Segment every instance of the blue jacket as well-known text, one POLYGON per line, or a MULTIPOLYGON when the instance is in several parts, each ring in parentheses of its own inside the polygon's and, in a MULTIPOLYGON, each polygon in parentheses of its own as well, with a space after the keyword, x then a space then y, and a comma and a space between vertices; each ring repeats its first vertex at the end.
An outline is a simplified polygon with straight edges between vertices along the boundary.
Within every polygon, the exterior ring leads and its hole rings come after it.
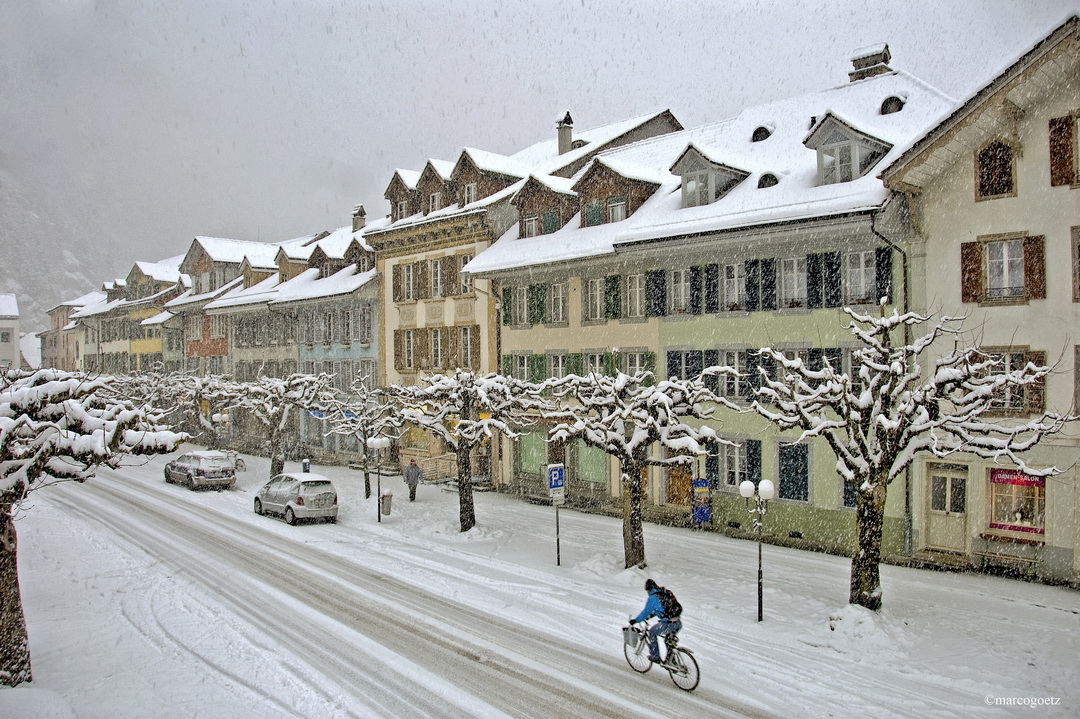
POLYGON ((643 621, 651 617, 656 616, 662 621, 668 621, 659 598, 659 594, 658 590, 651 590, 647 601, 642 611, 634 620, 635 623, 643 621))

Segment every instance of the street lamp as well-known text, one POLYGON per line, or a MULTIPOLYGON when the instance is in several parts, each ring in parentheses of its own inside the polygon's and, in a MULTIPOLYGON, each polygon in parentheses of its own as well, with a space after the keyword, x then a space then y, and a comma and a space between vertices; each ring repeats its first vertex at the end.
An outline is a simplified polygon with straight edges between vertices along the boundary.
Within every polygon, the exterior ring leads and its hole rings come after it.
MULTIPOLYGON (((367 447, 377 452, 390 446, 390 442, 389 438, 383 437, 369 437, 367 440, 367 447)), ((377 498, 376 504, 377 514, 377 521, 381 523, 381 504, 382 500, 381 485, 381 468, 377 468, 376 472, 377 482, 377 490, 376 494, 377 498)), ((365 478, 367 475, 369 462, 366 458, 365 463, 365 478)))
POLYGON ((753 516, 753 524, 757 535, 758 547, 758 578, 757 587, 758 609, 758 622, 763 621, 762 554, 762 534, 763 520, 767 510, 767 502, 775 497, 775 490, 773 482, 769 480, 761 480, 757 486, 751 480, 745 480, 739 485, 740 495, 748 500, 753 496, 755 500, 755 507, 748 512, 753 516))

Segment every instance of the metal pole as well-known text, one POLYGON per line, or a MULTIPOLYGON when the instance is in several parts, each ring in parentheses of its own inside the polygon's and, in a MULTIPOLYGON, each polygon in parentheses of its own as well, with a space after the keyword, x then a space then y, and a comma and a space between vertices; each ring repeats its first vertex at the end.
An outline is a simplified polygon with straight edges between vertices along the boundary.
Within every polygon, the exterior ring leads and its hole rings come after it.
POLYGON ((381 465, 376 469, 377 487, 376 499, 377 521, 381 523, 381 472, 381 465))
POLYGON ((763 584, 762 561, 762 530, 760 522, 757 530, 758 538, 758 585, 757 589, 758 607, 758 622, 763 621, 763 584))
POLYGON ((559 508, 557 504, 555 508, 556 528, 556 538, 557 560, 557 566, 561 566, 561 557, 560 536, 559 513, 559 508))

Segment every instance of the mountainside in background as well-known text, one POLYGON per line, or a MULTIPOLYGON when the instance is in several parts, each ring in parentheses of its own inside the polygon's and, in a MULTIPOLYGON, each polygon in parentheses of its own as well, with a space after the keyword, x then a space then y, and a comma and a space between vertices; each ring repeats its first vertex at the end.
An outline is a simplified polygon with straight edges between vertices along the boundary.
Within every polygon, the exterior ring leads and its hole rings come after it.
POLYGON ((18 297, 22 331, 38 331, 47 328, 47 310, 65 300, 75 298, 100 287, 103 281, 126 275, 136 257, 130 257, 130 252, 122 252, 106 229, 99 212, 85 201, 75 182, 68 182, 69 187, 45 186, 31 175, 11 172, 8 163, 0 161, 0 292, 14 293, 18 297), (76 254, 71 247, 95 247, 93 252, 81 250, 76 254))

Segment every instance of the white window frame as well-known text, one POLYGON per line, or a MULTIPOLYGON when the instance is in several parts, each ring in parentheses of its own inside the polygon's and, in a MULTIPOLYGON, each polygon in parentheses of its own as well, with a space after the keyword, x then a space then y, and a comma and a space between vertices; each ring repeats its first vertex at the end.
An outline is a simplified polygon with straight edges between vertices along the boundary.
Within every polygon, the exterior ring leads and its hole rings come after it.
POLYGON ((429 213, 436 211, 442 208, 442 193, 439 191, 430 193, 429 198, 429 213))
POLYGON ((876 290, 875 250, 866 250, 847 253, 845 260, 847 273, 845 287, 847 295, 847 302, 853 304, 876 304, 878 298, 874 297, 876 290))
POLYGON ((431 298, 441 298, 444 296, 443 291, 442 258, 429 260, 429 275, 431 283, 431 298))
POLYGON ((628 375, 634 375, 645 371, 645 365, 644 361, 645 353, 638 351, 632 351, 623 353, 624 372, 628 375))
POLYGON ((670 310, 672 314, 689 312, 690 308, 690 289, 691 281, 689 268, 672 270, 670 276, 670 310))
POLYGON ((625 294, 626 298, 624 312, 624 318, 643 318, 646 314, 646 277, 644 273, 625 275, 625 294))
MULTIPOLYGON (((743 383, 748 382, 749 378, 732 375, 718 375, 718 393, 723 397, 730 399, 737 399, 742 397, 743 383)), ((718 365, 730 367, 738 372, 743 370, 740 364, 740 352, 736 350, 718 350, 718 365)))
POLYGON ((528 238, 537 236, 539 233, 539 219, 537 215, 530 215, 523 218, 522 237, 528 238))
MULTIPOLYGON (((991 406, 994 411, 1014 413, 1023 413, 1026 408, 1025 388, 1029 386, 1017 386, 1006 384, 996 390, 991 400, 991 406)), ((1025 351, 1007 350, 1005 351, 996 351, 992 353, 996 360, 994 372, 999 374, 1010 373, 1021 369, 1028 363, 1025 351)))
POLYGON ((357 330, 357 338, 360 343, 368 344, 372 341, 373 327, 373 307, 369 304, 364 304, 360 309, 359 320, 357 330))
POLYGON ((470 253, 460 255, 458 268, 459 272, 459 279, 460 285, 459 290, 459 294, 464 295, 468 295, 473 293, 473 281, 472 276, 461 272, 464 266, 473 259, 473 255, 470 253))
POLYGON ((998 299, 1021 298, 1026 295, 1024 268, 1024 237, 985 242, 985 259, 986 299, 998 299))
POLYGON ((430 331, 431 345, 432 368, 444 368, 444 358, 443 328, 433 328, 430 331))
POLYGON ((682 179, 683 207, 695 207, 710 204, 712 199, 710 192, 712 182, 712 173, 706 170, 685 173, 682 179), (694 186, 690 187, 692 182, 694 186))
POLYGON ((807 289, 806 256, 786 258, 780 260, 779 304, 779 309, 792 308, 804 308, 807 304, 807 289))
POLYGON ((567 322, 568 294, 568 282, 562 282, 560 283, 551 283, 550 289, 549 323, 554 324, 563 324, 567 322))
POLYGON ((402 219, 407 216, 408 208, 408 204, 407 200, 402 200, 397 203, 396 219, 398 220, 402 219))
POLYGON ((462 366, 467 369, 473 367, 472 344, 472 336, 473 328, 470 326, 464 326, 460 328, 461 332, 460 337, 460 354, 462 366))
POLYGON ((415 300, 417 296, 416 289, 416 279, 415 264, 410 262, 403 265, 404 300, 415 300))
POLYGON ((478 185, 475 181, 471 183, 467 183, 464 187, 463 198, 463 205, 467 205, 476 201, 478 192, 478 185))
POLYGON ((566 355, 561 353, 548 354, 548 373, 550 378, 558 378, 566 376, 566 355))
POLYGON ((403 365, 405 369, 415 369, 415 348, 414 343, 415 341, 414 330, 405 330, 403 341, 404 351, 403 365))
POLYGON ((604 302, 605 282, 605 278, 588 278, 586 285, 586 321, 600 321, 604 319, 604 302))
POLYGON ((513 357, 512 376, 515 378, 523 381, 528 379, 528 354, 514 354, 513 357))
POLYGON ((730 489, 738 489, 742 481, 747 479, 747 442, 742 442, 738 446, 722 445, 719 450, 720 476, 719 481, 721 486, 730 489))
POLYGON ((608 198, 607 203, 607 222, 611 223, 618 222, 625 220, 627 216, 627 200, 625 196, 616 196, 608 198))
POLYGON ((745 309, 745 267, 743 263, 726 264, 721 267, 721 278, 722 288, 721 292, 722 302, 721 311, 737 311, 745 309))
POLYGON ((528 288, 524 286, 513 287, 512 296, 511 319, 511 325, 521 326, 528 323, 528 288))
POLYGON ((826 144, 821 146, 818 151, 819 172, 820 184, 824 185, 849 182, 857 178, 856 169, 858 165, 858 144, 850 139, 826 144), (846 151, 847 156, 846 163, 843 157, 846 151))
POLYGON ((603 376, 603 353, 597 352, 592 352, 584 354, 584 371, 587 376, 593 374, 603 376))
POLYGON ((374 359, 367 358, 363 358, 358 361, 358 373, 359 377, 364 383, 366 387, 371 388, 375 387, 376 377, 376 364, 374 359))

